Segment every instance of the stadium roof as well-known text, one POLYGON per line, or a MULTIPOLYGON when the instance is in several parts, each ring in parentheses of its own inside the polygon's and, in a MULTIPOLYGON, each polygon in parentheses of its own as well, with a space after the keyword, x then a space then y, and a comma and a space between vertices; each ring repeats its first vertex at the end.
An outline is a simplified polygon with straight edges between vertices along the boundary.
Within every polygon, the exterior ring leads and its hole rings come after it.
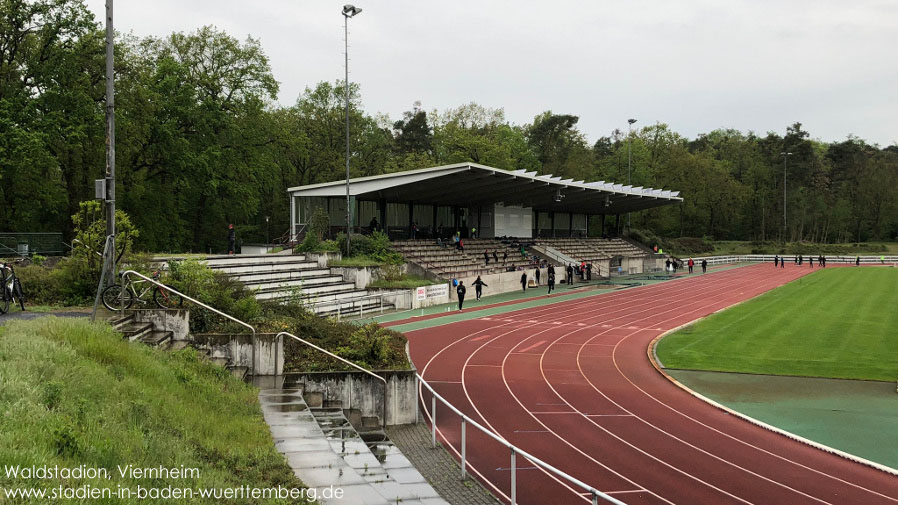
MULTIPOLYGON (((501 202, 507 205, 522 205, 536 210, 593 214, 615 214, 635 211, 682 201, 679 192, 618 184, 602 181, 594 182, 576 181, 550 175, 541 175, 523 170, 509 171, 471 163, 460 163, 450 165, 350 179, 350 194, 361 200, 375 200, 384 199, 388 202, 410 202, 418 204, 453 205, 470 207, 501 202)), ((346 197, 345 180, 288 188, 288 194, 300 197, 346 197)))

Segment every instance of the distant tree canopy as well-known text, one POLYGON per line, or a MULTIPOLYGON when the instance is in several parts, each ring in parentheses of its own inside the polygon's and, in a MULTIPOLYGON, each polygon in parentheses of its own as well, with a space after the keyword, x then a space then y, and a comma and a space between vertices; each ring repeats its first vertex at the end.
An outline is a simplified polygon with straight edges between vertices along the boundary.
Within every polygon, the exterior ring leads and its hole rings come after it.
MULTIPOLYGON (((353 176, 374 175, 450 163, 469 161, 509 170, 523 169, 581 180, 605 180, 643 186, 679 190, 685 203, 632 214, 633 227, 649 229, 663 236, 706 236, 717 239, 844 241, 898 238, 898 146, 879 147, 852 136, 841 142, 825 143, 813 140, 798 122, 787 126, 785 136, 719 129, 687 140, 660 122, 627 133, 617 130, 591 144, 578 128, 579 116, 545 111, 523 126, 510 123, 501 110, 470 103, 445 111, 426 111, 418 101, 397 120, 365 113, 358 85, 350 85, 350 169, 353 176), (784 169, 787 174, 786 222, 783 218, 784 169), (628 144, 633 164, 628 172, 628 144)), ((136 247, 153 251, 203 251, 225 247, 227 223, 235 222, 244 240, 262 240, 268 215, 273 237, 288 229, 287 187, 345 178, 345 82, 322 82, 306 89, 291 107, 277 105, 278 85, 258 39, 239 40, 209 25, 192 32, 145 38, 119 36, 116 43, 117 201, 140 231, 136 247)), ((0 231, 62 231, 72 238, 71 216, 93 195, 92 181, 104 175, 104 37, 100 26, 80 0, 0 0, 0 211, 0 231)))

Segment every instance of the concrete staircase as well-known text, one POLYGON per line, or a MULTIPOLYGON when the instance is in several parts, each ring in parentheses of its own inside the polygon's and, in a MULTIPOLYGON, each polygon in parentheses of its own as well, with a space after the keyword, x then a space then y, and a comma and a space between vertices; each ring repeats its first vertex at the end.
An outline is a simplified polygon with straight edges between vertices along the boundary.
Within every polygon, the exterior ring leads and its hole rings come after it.
MULTIPOLYGON (((183 340, 175 341, 172 331, 158 330, 153 323, 136 321, 135 315, 126 311, 124 315, 116 313, 110 313, 106 320, 114 330, 121 332, 126 340, 139 342, 163 350, 179 350, 189 346, 188 342, 183 340)), ((249 367, 232 365, 228 359, 212 356, 210 350, 195 348, 201 357, 227 369, 237 378, 244 379, 249 371, 249 367)))
POLYGON ((297 477, 319 493, 319 502, 323 504, 384 505, 400 503, 404 505, 448 505, 384 434, 376 417, 361 421, 377 427, 367 431, 358 431, 346 416, 339 402, 325 402, 321 392, 306 392, 302 384, 288 385, 283 388, 261 390, 259 395, 264 417, 269 426, 277 448, 286 458, 297 477), (344 494, 341 499, 322 497, 321 493, 332 486, 341 488, 344 494))
MULTIPOLYGON (((366 290, 356 288, 354 283, 345 281, 341 275, 332 274, 328 268, 319 266, 318 262, 309 259, 304 255, 282 254, 267 254, 263 255, 236 255, 207 257, 206 264, 212 269, 239 281, 249 288, 255 290, 257 298, 280 300, 296 298, 318 315, 354 314, 381 309, 381 300, 372 297, 364 298, 369 294, 366 290)), ((393 310, 393 304, 384 304, 383 310, 393 310)))

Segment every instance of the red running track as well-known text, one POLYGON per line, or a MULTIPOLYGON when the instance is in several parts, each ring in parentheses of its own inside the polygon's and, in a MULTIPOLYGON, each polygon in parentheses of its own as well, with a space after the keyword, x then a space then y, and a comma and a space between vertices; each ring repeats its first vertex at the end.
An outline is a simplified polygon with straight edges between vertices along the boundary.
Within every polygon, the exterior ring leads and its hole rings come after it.
MULTIPOLYGON (((411 356, 424 378, 452 404, 511 443, 588 484, 629 504, 898 504, 898 477, 820 450, 753 425, 705 403, 677 387, 654 368, 646 352, 651 341, 661 333, 753 297, 814 271, 789 264, 784 270, 763 264, 683 278, 668 282, 408 332, 411 356)), ((470 427, 466 431, 468 469, 498 496, 509 502, 510 451, 470 427)), ((517 461, 517 500, 523 504, 589 504, 590 498, 519 457, 517 461)), ((459 417, 437 406, 438 437, 457 457, 460 452, 459 417)), ((430 396, 425 390, 421 398, 430 420, 430 396)))

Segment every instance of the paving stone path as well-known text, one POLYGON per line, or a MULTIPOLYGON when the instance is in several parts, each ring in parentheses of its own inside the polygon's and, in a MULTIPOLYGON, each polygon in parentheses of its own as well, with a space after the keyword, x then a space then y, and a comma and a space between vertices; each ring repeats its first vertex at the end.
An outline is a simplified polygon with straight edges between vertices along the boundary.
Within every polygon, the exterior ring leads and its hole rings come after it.
POLYGON ((454 505, 495 505, 500 503, 474 479, 461 480, 460 467, 443 447, 431 448, 431 433, 424 423, 387 427, 387 434, 392 442, 401 450, 403 454, 428 481, 443 499, 454 505))

